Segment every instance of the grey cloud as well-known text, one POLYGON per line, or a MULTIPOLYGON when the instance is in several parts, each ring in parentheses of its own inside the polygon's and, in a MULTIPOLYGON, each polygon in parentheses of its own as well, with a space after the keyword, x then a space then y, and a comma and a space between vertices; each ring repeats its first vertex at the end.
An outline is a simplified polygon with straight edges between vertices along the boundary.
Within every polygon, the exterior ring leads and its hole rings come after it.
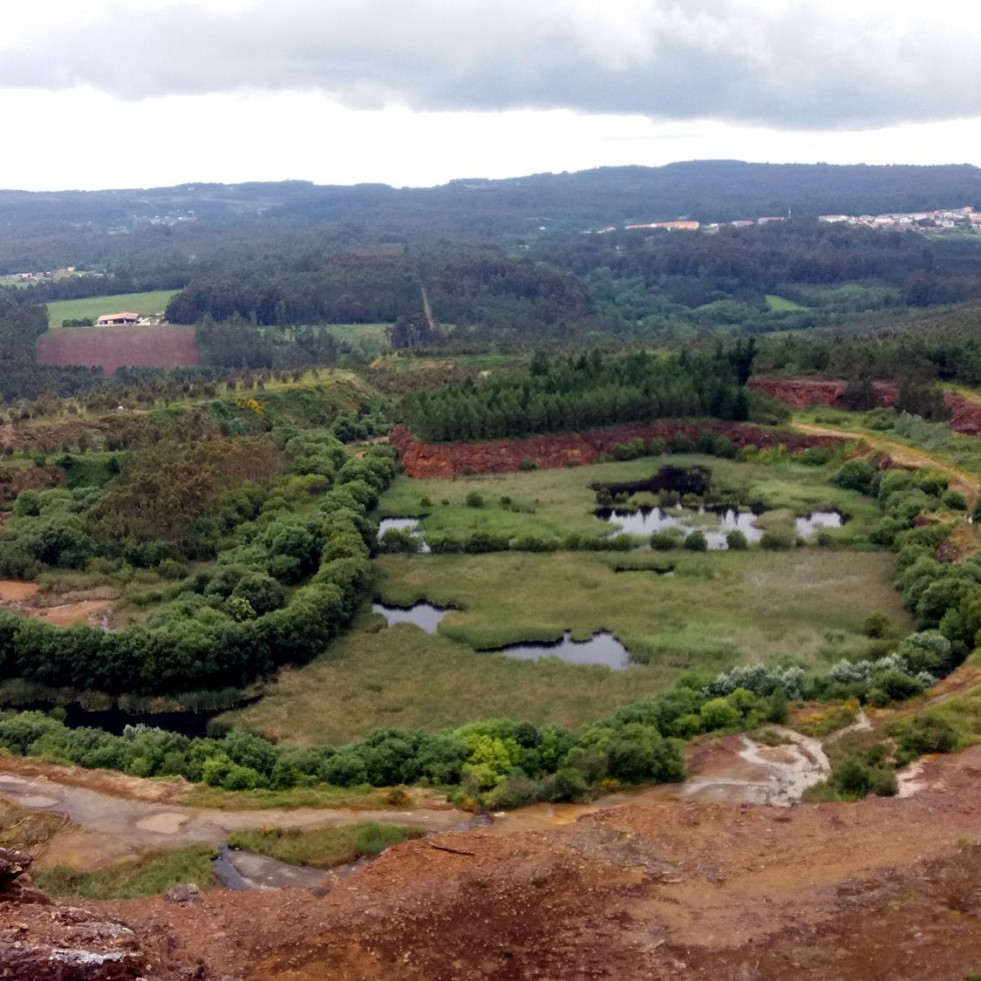
POLYGON ((6 49, 0 38, 0 86, 56 90, 84 84, 123 99, 245 90, 322 90, 359 109, 398 102, 429 110, 540 108, 569 108, 577 111, 640 114, 659 119, 711 118, 791 128, 857 128, 981 115, 981 62, 970 49, 970 14, 942 15, 947 0, 935 0, 931 16, 905 26, 900 19, 846 23, 814 3, 795 3, 776 13, 739 0, 660 0, 612 2, 605 20, 576 0, 505 0, 477 5, 466 0, 327 0, 263 0, 235 16, 184 6, 142 11, 114 8, 86 26, 51 30, 27 45, 6 49))

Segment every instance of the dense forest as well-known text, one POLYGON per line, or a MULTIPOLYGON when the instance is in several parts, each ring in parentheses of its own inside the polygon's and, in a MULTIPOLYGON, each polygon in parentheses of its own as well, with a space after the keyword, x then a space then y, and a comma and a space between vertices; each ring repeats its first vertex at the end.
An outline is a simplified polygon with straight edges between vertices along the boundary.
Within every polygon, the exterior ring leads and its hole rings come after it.
POLYGON ((448 386, 433 393, 421 392, 404 396, 402 413, 411 431, 423 440, 470 440, 584 429, 624 422, 647 422, 659 419, 707 416, 731 420, 746 420, 749 414, 749 399, 745 385, 752 369, 754 346, 752 341, 706 355, 684 351, 677 355, 655 356, 642 352, 622 357, 603 357, 598 351, 576 358, 549 360, 540 354, 533 359, 529 371, 496 375, 476 385, 469 381, 460 386, 448 386))

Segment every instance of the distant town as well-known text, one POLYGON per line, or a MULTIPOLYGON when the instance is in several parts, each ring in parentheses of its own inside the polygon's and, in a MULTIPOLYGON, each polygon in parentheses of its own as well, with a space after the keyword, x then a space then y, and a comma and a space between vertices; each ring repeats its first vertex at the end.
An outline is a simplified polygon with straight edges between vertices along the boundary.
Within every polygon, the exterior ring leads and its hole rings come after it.
MULTIPOLYGON (((981 212, 976 212, 971 205, 956 209, 945 209, 904 213, 898 212, 875 215, 828 214, 819 216, 819 221, 827 223, 901 230, 914 229, 919 231, 946 230, 960 228, 969 230, 981 227, 981 212)), ((659 229, 669 231, 712 231, 723 227, 742 228, 787 221, 790 216, 782 216, 764 216, 753 219, 741 219, 728 222, 704 223, 686 219, 625 225, 622 229, 617 226, 611 226, 598 230, 597 235, 624 230, 640 230, 659 229)))

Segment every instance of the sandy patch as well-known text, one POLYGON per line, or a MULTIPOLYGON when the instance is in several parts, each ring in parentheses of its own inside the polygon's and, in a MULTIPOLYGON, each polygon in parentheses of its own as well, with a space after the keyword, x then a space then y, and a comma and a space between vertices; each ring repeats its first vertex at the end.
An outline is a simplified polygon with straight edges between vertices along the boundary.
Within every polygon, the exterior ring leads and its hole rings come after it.
POLYGON ((175 812, 163 812, 137 822, 136 826, 140 830, 169 835, 178 833, 182 827, 188 820, 188 815, 175 812))
POLYGON ((19 799, 19 802, 22 806, 30 808, 48 808, 56 805, 60 802, 55 798, 42 795, 29 795, 19 799))
POLYGON ((33 599, 39 591, 39 586, 35 583, 12 580, 0 580, 0 603, 22 603, 33 599))
POLYGON ((66 626, 80 622, 84 622, 95 625, 100 625, 104 614, 111 608, 112 602, 105 600, 85 600, 43 609, 34 609, 29 611, 32 616, 45 621, 55 626, 66 626))

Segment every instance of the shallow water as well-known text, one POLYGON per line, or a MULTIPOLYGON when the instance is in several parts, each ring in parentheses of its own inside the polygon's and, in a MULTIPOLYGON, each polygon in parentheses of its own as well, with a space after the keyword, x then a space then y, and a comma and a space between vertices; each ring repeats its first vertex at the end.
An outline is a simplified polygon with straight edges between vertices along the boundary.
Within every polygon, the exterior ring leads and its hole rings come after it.
MULTIPOLYGON (((758 542, 765 531, 754 526, 758 516, 750 511, 742 511, 732 508, 715 509, 700 507, 696 509, 681 507, 666 509, 658 507, 642 507, 636 511, 613 509, 603 509, 596 512, 597 517, 616 525, 624 532, 639 535, 649 535, 653 532, 675 528, 688 532, 698 529, 704 533, 710 550, 723 550, 727 548, 726 535, 736 529, 742 532, 750 542, 758 542)), ((795 519, 796 534, 806 539, 820 529, 841 527, 843 522, 842 514, 834 511, 818 511, 795 519)))
POLYGON ((440 608, 426 602, 421 601, 408 608, 397 607, 377 602, 372 603, 372 612, 381 614, 387 621, 389 626, 398 623, 411 623, 428 633, 436 633, 439 623, 448 611, 444 608, 440 608))
POLYGON ((424 535, 416 518, 405 518, 393 517, 380 519, 377 535, 379 540, 387 530, 400 530, 407 531, 420 542, 419 552, 425 554, 431 551, 425 541, 424 535))
POLYGON ((568 663, 579 664, 598 664, 619 670, 629 666, 629 652, 610 632, 600 631, 587 641, 574 641, 567 630, 561 640, 549 643, 543 642, 534 642, 509 645, 494 650, 509 657, 525 660, 538 660, 549 657, 556 657, 568 663))

